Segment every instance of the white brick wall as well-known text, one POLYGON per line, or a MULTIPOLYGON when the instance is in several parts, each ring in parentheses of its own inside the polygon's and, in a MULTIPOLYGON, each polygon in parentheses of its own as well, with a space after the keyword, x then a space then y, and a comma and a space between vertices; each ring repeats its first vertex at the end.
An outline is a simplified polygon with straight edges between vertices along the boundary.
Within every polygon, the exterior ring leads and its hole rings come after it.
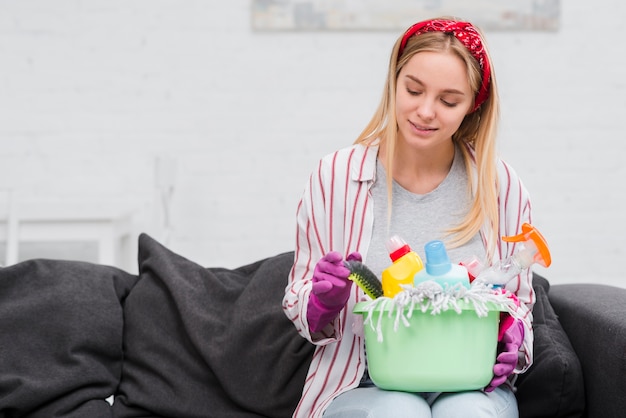
MULTIPOLYGON (((165 157, 177 160, 176 185, 172 200, 170 248, 201 264, 233 267, 292 249, 296 204, 310 170, 323 154, 352 142, 373 112, 382 89, 390 49, 397 33, 381 32, 253 33, 250 28, 249 1, 163 0, 0 0, 0 186, 19 186, 23 204, 44 206, 51 201, 81 202, 104 210, 135 209, 135 233, 145 231, 157 238, 164 238, 155 201, 155 159, 165 157)), ((519 171, 533 196, 536 224, 548 238, 555 262, 549 270, 540 269, 553 283, 595 281, 625 286, 621 269, 626 243, 626 224, 622 208, 626 203, 625 170, 620 153, 625 136, 621 122, 626 114, 626 65, 622 28, 626 5, 620 0, 562 0, 561 31, 554 33, 491 32, 487 34, 500 84, 503 109, 500 152, 519 171)))

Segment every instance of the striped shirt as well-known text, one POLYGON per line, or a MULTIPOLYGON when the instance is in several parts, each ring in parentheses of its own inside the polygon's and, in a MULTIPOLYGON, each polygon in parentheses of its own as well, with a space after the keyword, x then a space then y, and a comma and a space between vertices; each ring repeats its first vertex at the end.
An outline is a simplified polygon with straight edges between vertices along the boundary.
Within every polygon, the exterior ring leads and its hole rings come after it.
MULTIPOLYGON (((353 306, 365 296, 358 286, 352 286, 352 292, 346 306, 332 323, 318 333, 311 334, 307 321, 307 303, 311 291, 313 270, 317 261, 330 251, 337 251, 346 256, 352 252, 367 254, 373 230, 373 203, 369 188, 374 183, 378 146, 353 145, 324 157, 310 177, 297 208, 297 227, 294 259, 283 301, 283 308, 286 315, 294 324, 299 334, 317 346, 304 385, 302 396, 293 416, 297 418, 321 417, 332 400, 340 394, 358 386, 366 368, 361 316, 352 314, 353 306)), ((498 199, 499 213, 499 237, 518 235, 524 222, 531 222, 529 196, 521 181, 507 164, 499 159, 497 169, 500 186, 498 199)), ((531 311, 535 300, 531 271, 527 270, 507 284, 507 289, 515 293, 520 301, 524 316, 525 339, 520 351, 520 361, 516 372, 524 372, 532 363, 533 336, 531 311)), ((516 244, 498 240, 494 261, 508 257, 516 252, 516 244)))

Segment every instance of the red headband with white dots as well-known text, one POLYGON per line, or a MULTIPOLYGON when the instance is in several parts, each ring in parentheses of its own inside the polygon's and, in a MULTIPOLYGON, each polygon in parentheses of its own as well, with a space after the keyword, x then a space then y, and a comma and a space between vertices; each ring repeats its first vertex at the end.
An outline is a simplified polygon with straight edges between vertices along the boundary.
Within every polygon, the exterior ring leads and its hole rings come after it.
POLYGON ((482 79, 481 86, 476 95, 474 107, 474 111, 489 97, 489 86, 491 75, 489 60, 480 35, 476 29, 471 23, 467 22, 442 19, 435 19, 416 23, 405 32, 402 38, 398 55, 401 55, 409 38, 428 32, 440 32, 452 34, 466 47, 474 58, 478 61, 482 74, 482 79))

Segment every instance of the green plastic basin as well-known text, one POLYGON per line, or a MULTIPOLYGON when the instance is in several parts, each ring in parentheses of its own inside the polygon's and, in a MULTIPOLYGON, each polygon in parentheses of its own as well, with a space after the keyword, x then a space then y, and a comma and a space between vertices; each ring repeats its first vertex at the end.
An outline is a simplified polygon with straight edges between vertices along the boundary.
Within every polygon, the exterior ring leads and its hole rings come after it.
MULTIPOLYGON (((383 339, 379 342, 376 328, 380 314, 377 307, 372 316, 374 328, 367 322, 364 327, 365 342, 369 374, 373 382, 381 389, 411 392, 452 392, 481 389, 488 385, 493 376, 492 370, 495 362, 500 309, 492 305, 486 317, 479 317, 471 304, 460 302, 461 313, 450 310, 434 315, 429 311, 423 313, 418 309, 414 309, 408 328, 401 320, 394 331, 395 310, 390 318, 384 310, 381 327, 383 339)), ((363 315, 365 321, 368 314, 364 308, 368 302, 362 302, 355 305, 354 312, 363 315)))

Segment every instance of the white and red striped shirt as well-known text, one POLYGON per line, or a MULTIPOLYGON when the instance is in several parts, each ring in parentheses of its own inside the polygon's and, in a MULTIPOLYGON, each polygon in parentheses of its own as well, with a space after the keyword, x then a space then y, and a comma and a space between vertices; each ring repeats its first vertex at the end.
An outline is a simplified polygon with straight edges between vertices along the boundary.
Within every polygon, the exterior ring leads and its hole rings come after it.
MULTIPOLYGON (((359 321, 360 317, 352 313, 353 305, 364 297, 358 286, 352 286, 352 292, 347 304, 335 320, 320 332, 312 335, 307 322, 307 303, 311 291, 313 270, 317 261, 330 251, 338 251, 346 256, 352 252, 367 253, 373 231, 373 204, 369 188, 374 183, 378 146, 353 145, 324 157, 311 175, 297 209, 297 231, 294 264, 291 270, 283 301, 283 308, 287 316, 295 325, 299 334, 317 346, 306 379, 301 399, 294 413, 294 417, 320 417, 331 401, 340 394, 358 386, 365 369, 364 342, 359 321)), ((496 165, 500 185, 499 204, 499 237, 518 235, 524 222, 531 223, 530 214, 531 208, 528 193, 514 171, 500 159, 496 165)), ((527 271, 507 284, 507 289, 517 294, 525 314, 525 339, 520 351, 524 360, 517 372, 525 371, 532 363, 533 332, 531 310, 535 300, 531 270, 527 271)), ((505 258, 515 253, 515 244, 499 240, 494 260, 505 258)))

